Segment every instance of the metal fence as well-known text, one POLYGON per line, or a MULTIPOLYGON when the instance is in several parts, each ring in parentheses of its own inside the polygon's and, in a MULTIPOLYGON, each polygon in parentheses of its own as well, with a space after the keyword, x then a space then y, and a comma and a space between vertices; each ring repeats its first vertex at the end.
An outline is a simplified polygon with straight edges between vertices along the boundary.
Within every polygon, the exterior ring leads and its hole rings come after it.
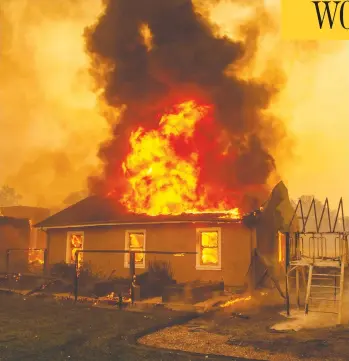
MULTIPOLYGON (((135 251, 125 250, 100 250, 97 249, 93 250, 77 250, 75 253, 75 262, 74 285, 74 299, 76 303, 78 301, 80 278, 82 272, 82 268, 80 254, 129 254, 129 263, 128 282, 127 286, 131 304, 135 302, 135 296, 136 280, 137 279, 136 272, 136 255, 139 254, 167 255, 179 256, 192 255, 196 255, 198 252, 184 252, 150 251, 143 251, 139 250, 135 251)), ((117 296, 120 300, 121 295, 117 296)))
POLYGON ((293 233, 289 233, 288 246, 289 261, 295 261, 304 258, 310 259, 314 262, 317 260, 324 260, 328 259, 339 260, 345 252, 348 247, 348 234, 343 232, 331 233, 300 233, 297 232, 293 233))

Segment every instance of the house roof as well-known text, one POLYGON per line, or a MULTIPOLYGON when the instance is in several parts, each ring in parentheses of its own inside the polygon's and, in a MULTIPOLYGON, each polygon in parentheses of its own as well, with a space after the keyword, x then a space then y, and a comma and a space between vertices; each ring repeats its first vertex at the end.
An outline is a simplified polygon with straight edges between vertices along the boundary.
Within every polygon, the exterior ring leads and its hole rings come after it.
POLYGON ((40 222, 50 216, 50 210, 46 208, 39 207, 21 206, 8 206, 4 207, 0 207, 0 213, 4 216, 16 218, 24 218, 29 219, 34 223, 40 222))
POLYGON ((195 222, 212 223, 235 223, 240 222, 240 219, 224 218, 226 214, 222 213, 204 213, 192 214, 170 215, 151 216, 144 214, 137 214, 128 212, 118 204, 114 197, 91 196, 65 209, 34 225, 34 227, 41 228, 68 228, 83 227, 117 225, 130 224, 134 225, 149 224, 174 223, 191 223, 195 222))
POLYGON ((30 227, 29 220, 24 218, 19 218, 4 216, 0 216, 0 226, 4 226, 2 225, 8 226, 8 225, 16 227, 30 227))

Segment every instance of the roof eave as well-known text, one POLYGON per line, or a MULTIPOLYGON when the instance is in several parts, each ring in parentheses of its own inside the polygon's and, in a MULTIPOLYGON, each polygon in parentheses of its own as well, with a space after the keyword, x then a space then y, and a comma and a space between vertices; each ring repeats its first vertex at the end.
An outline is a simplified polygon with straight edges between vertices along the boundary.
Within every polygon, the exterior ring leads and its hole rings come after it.
POLYGON ((45 230, 48 229, 57 229, 80 228, 102 227, 113 226, 117 226, 140 225, 148 225, 171 224, 178 224, 201 223, 209 223, 220 224, 241 223, 241 219, 218 219, 212 220, 189 220, 167 221, 149 221, 127 222, 113 222, 95 223, 77 224, 57 225, 53 225, 37 224, 32 227, 36 228, 40 228, 45 230))

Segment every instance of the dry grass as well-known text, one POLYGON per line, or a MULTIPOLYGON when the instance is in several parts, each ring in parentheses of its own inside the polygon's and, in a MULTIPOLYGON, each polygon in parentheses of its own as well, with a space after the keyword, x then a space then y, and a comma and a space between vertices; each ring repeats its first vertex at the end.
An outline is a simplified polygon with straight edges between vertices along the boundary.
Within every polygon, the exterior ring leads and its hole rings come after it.
POLYGON ((48 299, 40 299, 35 297, 25 298, 19 295, 6 295, 0 292, 0 361, 59 361, 63 360, 100 361, 113 360, 134 361, 138 360, 169 361, 173 359, 177 361, 189 361, 189 357, 173 355, 168 353, 158 352, 130 345, 128 341, 133 335, 142 330, 161 324, 165 324, 182 313, 163 310, 158 310, 151 313, 120 311, 116 309, 103 309, 92 307, 88 305, 75 305, 70 302, 48 299))
MULTIPOLYGON (((135 346, 129 342, 137 332, 162 324, 164 325, 182 313, 161 309, 144 312, 130 312, 104 308, 96 308, 86 304, 77 305, 62 300, 42 299, 34 297, 25 298, 19 295, 10 295, 0 294, 0 361, 59 361, 63 360, 86 361, 100 361, 113 360, 134 361, 138 360, 167 361, 211 360, 217 358, 178 353, 135 346)), ((333 361, 348 360, 349 350, 349 327, 306 330, 290 333, 273 333, 268 331, 269 327, 284 319, 278 312, 278 305, 272 308, 254 304, 253 311, 241 310, 249 319, 232 317, 232 309, 225 309, 219 312, 204 315, 182 326, 175 326, 142 338, 141 343, 162 348, 208 354, 219 354, 236 358, 277 361, 320 360, 329 360, 333 361)))

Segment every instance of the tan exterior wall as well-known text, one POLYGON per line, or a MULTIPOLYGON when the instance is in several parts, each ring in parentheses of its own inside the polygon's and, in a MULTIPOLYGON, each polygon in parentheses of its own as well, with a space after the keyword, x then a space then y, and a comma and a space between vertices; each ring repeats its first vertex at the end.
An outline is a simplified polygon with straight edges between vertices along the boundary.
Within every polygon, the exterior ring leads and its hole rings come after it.
MULTIPOLYGON (((196 228, 204 228, 217 227, 221 228, 221 270, 196 270, 196 255, 187 255, 180 257, 169 255, 159 255, 145 254, 146 265, 149 261, 158 260, 170 262, 174 277, 179 282, 183 282, 196 280, 209 281, 224 281, 227 286, 239 286, 244 285, 250 262, 250 253, 251 231, 241 224, 220 224, 216 225, 192 224, 179 224, 175 225, 168 224, 164 225, 152 225, 132 227, 105 227, 78 229, 74 231, 84 231, 84 249, 116 249, 125 250, 125 230, 146 230, 146 251, 196 252, 196 228)), ((122 277, 128 277, 129 269, 124 267, 124 254, 94 254, 84 253, 84 262, 90 262, 94 271, 109 275, 112 270, 116 269, 115 275, 122 277)), ((50 230, 49 245, 49 264, 65 261, 66 255, 67 232, 73 230, 50 230)), ((136 269, 137 274, 143 273, 145 269, 136 269)))
POLYGON ((64 230, 51 230, 47 232, 48 261, 49 265, 51 265, 62 262, 65 262, 66 258, 66 231, 64 230))
MULTIPOLYGON (((29 247, 30 229, 29 222, 26 220, 21 220, 21 222, 15 222, 14 224, 10 222, 7 224, 0 224, 0 272, 5 272, 6 268, 6 251, 9 249, 26 249, 29 247)), ((13 251, 10 255, 10 272, 22 272, 27 264, 28 252, 22 251, 13 251)))
MULTIPOLYGON (((50 216, 50 210, 45 208, 36 207, 20 206, 12 206, 10 207, 0 207, 0 212, 5 216, 16 218, 26 219, 30 220, 32 226, 33 225, 45 219, 50 216)), ((46 248, 46 233, 36 228, 32 227, 30 234, 30 242, 27 243, 24 248, 46 248)))

